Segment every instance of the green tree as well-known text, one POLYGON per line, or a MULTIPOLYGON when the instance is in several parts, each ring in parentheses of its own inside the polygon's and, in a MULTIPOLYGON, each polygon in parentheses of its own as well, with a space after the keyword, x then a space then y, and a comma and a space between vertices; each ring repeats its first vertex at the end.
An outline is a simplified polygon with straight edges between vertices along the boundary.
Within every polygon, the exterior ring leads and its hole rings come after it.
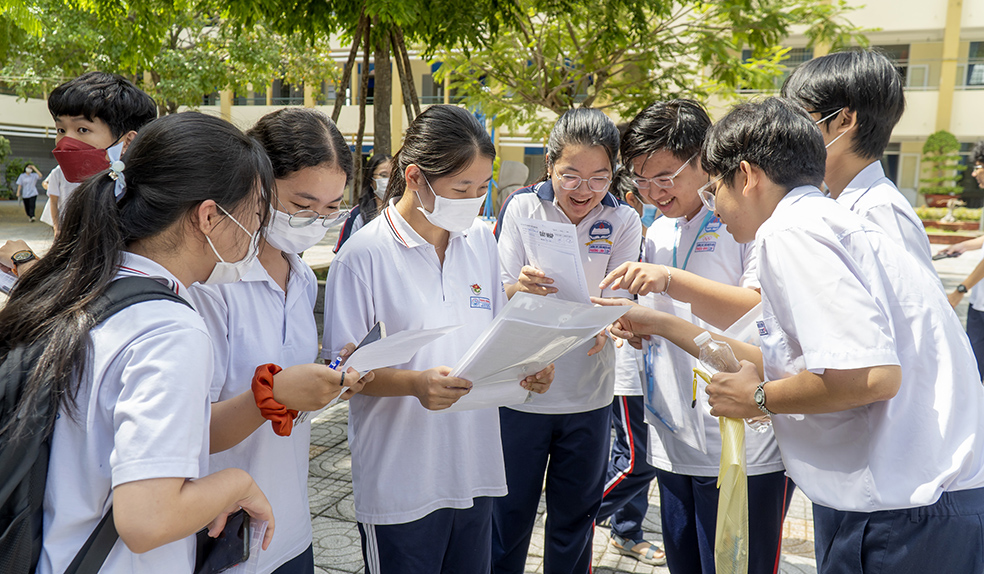
POLYGON ((502 31, 488 47, 467 53, 450 46, 435 53, 443 64, 437 78, 449 77, 451 88, 470 106, 477 106, 498 125, 504 125, 543 137, 553 124, 549 117, 576 106, 611 109, 629 118, 652 101, 677 97, 706 98, 713 94, 729 96, 741 89, 772 88, 774 79, 783 72, 782 61, 789 49, 781 45, 793 26, 804 25, 811 42, 822 41, 837 47, 853 42, 864 42, 857 29, 843 19, 847 8, 842 0, 830 4, 807 0, 685 0, 681 2, 632 0, 606 2, 518 0, 519 9, 499 16, 502 31), (744 62, 740 56, 745 48, 753 55, 744 62))
POLYGON ((274 34, 262 21, 248 26, 226 14, 215 2, 201 2, 149 0, 127 6, 116 2, 89 0, 74 4, 50 0, 33 0, 32 10, 44 24, 40 34, 34 35, 22 30, 16 33, 4 60, 0 79, 17 91, 18 95, 42 97, 57 84, 89 70, 102 70, 128 76, 156 99, 162 114, 175 112, 180 106, 200 106, 204 95, 227 88, 244 92, 251 86, 265 86, 278 76, 292 83, 334 81, 337 75, 336 66, 330 57, 326 32, 312 36, 274 34))
POLYGON ((924 194, 957 195, 963 192, 963 188, 956 184, 966 166, 959 165, 960 157, 959 153, 960 143, 953 134, 945 130, 941 130, 929 135, 922 149, 922 157, 923 171, 929 175, 919 180, 925 185, 920 186, 919 193, 924 194))

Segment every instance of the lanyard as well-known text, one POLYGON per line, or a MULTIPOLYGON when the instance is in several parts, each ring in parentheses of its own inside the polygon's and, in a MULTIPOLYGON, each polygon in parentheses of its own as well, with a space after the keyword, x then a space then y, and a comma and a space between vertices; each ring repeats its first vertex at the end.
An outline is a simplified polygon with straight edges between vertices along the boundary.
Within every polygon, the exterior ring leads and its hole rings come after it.
MULTIPOLYGON (((687 253, 683 266, 678 268, 685 270, 698 240, 703 234, 708 224, 713 216, 713 211, 708 211, 704 218, 691 246, 687 253)), ((673 250, 673 257, 672 266, 678 269, 677 260, 677 251, 679 240, 679 235, 674 243, 673 250)))

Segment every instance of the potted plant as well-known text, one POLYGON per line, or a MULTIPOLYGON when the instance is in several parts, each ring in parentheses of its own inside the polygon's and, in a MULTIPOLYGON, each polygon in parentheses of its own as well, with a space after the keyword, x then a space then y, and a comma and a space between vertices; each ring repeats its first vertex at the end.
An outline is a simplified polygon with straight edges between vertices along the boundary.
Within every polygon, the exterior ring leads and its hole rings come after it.
POLYGON ((958 153, 960 144, 956 137, 948 131, 941 130, 929 136, 923 147, 922 154, 923 171, 927 175, 919 180, 922 184, 918 192, 924 195, 928 205, 936 207, 943 207, 964 190, 956 184, 966 166, 959 165, 960 157, 958 153))

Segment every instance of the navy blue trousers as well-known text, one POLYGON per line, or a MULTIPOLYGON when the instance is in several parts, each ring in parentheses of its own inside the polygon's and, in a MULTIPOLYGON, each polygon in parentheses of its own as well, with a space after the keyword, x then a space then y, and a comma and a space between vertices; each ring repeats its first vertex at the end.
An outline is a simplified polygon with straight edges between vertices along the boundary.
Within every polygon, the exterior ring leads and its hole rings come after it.
POLYGON ((644 538, 642 526, 648 507, 649 490, 651 482, 656 477, 656 469, 647 463, 648 426, 644 419, 645 408, 643 396, 616 396, 612 406, 612 426, 615 430, 615 440, 612 446, 603 500, 597 518, 599 522, 610 517, 611 532, 628 540, 640 540, 644 538))
MULTIPOLYGON (((718 499, 717 477, 688 476, 657 470, 664 544, 668 567, 673 574, 715 574, 714 548, 718 499)), ((749 523, 749 574, 772 574, 777 571, 781 539, 782 524, 793 490, 793 483, 786 478, 783 471, 748 477, 749 523)))
POLYGON ((474 499, 472 507, 467 509, 439 509, 418 520, 403 524, 383 525, 358 524, 362 545, 366 574, 489 574, 491 562, 491 522, 492 500, 486 497, 474 499))
POLYGON ((273 574, 314 574, 313 544, 303 552, 274 570, 273 574))
POLYGON ((590 571, 594 523, 603 495, 609 455, 611 407, 606 407, 582 413, 549 415, 525 413, 506 408, 500 408, 500 425, 509 495, 493 500, 493 572, 497 574, 523 574, 538 506, 546 474, 546 513, 543 574, 585 574, 590 571))
POLYGON ((979 374, 984 380, 984 312, 978 311, 968 306, 967 325, 967 331, 978 366, 979 374))
POLYGON ((984 488, 953 492, 945 492, 935 504, 917 508, 867 513, 839 511, 814 504, 815 545, 818 573, 825 574, 919 574, 931 572, 943 573, 980 574, 984 569, 984 488))

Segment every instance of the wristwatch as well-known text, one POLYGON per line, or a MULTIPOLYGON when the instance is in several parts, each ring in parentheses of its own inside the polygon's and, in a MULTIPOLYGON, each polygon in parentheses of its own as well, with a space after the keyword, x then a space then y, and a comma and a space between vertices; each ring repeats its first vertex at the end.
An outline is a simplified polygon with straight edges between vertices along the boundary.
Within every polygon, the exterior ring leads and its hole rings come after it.
POLYGON ((963 294, 967 293, 968 290, 966 286, 962 284, 958 284, 956 288, 956 292, 963 294))
POLYGON ((766 406, 766 396, 763 388, 767 381, 762 381, 757 387, 754 393, 754 401, 760 410, 767 415, 772 416, 776 414, 768 409, 766 406))
POLYGON ((16 276, 17 273, 17 266, 38 259, 34 252, 28 249, 15 252, 10 256, 14 267, 12 268, 16 276))

